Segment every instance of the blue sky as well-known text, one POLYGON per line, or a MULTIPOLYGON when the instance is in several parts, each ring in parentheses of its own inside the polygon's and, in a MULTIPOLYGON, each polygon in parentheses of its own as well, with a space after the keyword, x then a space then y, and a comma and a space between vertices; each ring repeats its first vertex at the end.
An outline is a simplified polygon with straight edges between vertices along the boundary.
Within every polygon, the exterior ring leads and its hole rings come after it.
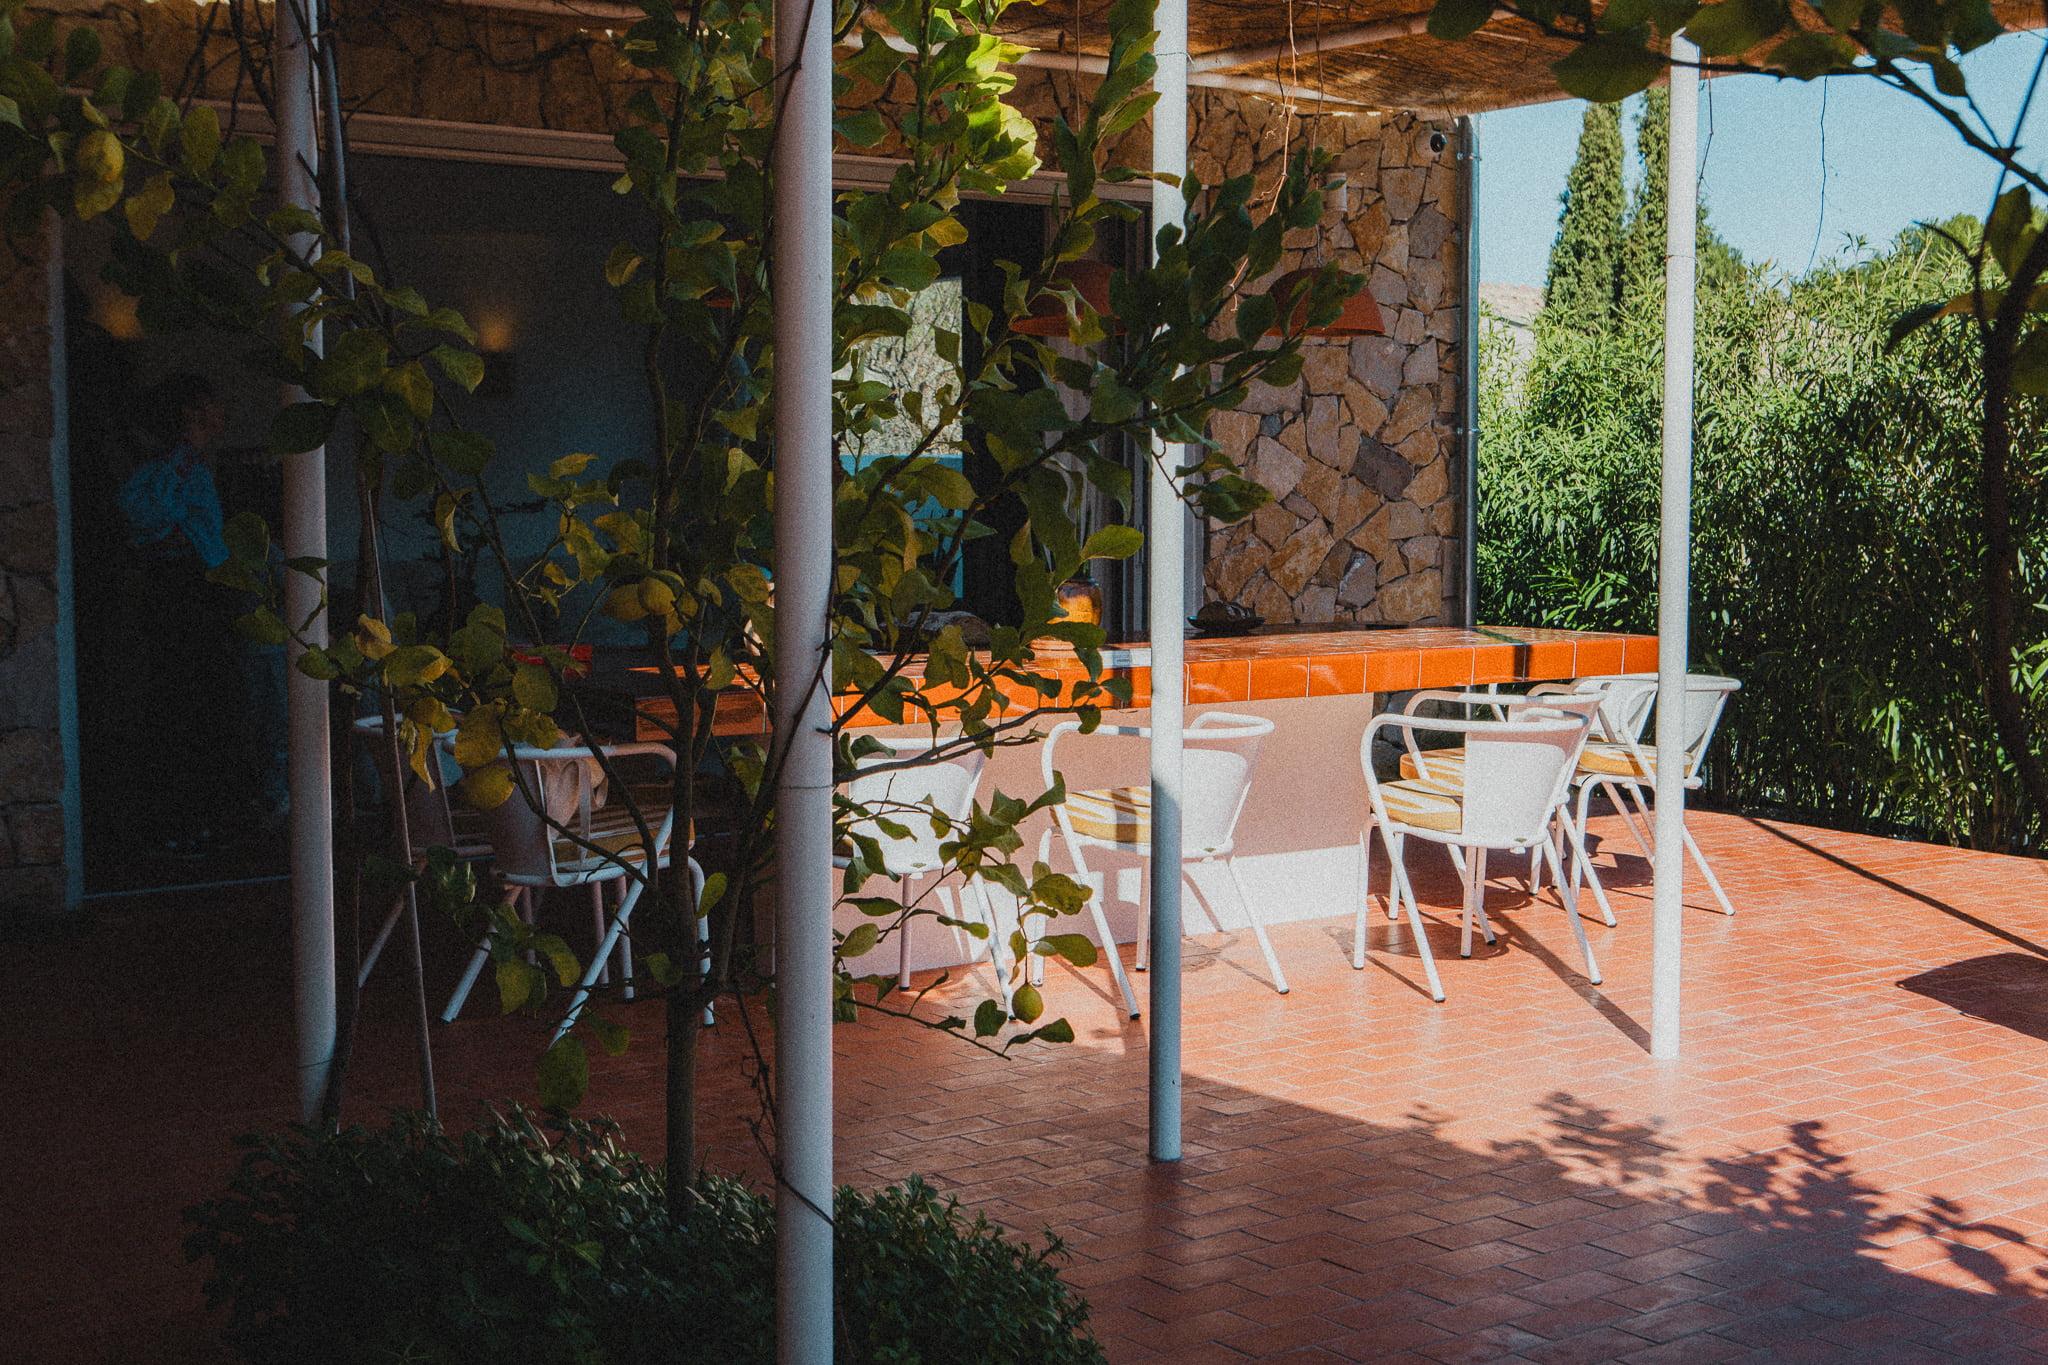
MULTIPOLYGON (((1915 221, 1986 209, 1996 172, 1988 160, 1964 147, 1947 124, 1910 98, 1862 77, 1803 83, 1730 76, 1705 83, 1702 100, 1703 192, 1714 227, 1750 259, 1767 259, 1794 273, 1846 251, 1851 233, 1881 243, 1915 221)), ((1483 115, 1480 203, 1482 279, 1539 286, 1560 209, 1558 200, 1574 152, 1584 106, 1575 100, 1483 115)), ((1964 62, 1972 93, 2002 129, 2010 127, 2043 41, 2035 33, 2008 34, 1964 62)), ((2028 114, 2027 162, 2048 165, 2048 89, 2044 89, 2028 114)), ((1635 102, 1623 116, 1632 149, 1635 102)))

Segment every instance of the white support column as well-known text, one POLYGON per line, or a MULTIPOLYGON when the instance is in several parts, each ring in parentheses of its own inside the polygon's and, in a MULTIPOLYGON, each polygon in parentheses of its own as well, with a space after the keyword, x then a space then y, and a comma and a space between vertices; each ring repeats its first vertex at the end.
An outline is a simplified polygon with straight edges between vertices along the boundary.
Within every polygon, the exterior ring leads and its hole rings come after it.
MULTIPOLYGON (((1655 719, 1655 841, 1653 879, 1651 1053, 1656 1058, 1675 1059, 1680 1051, 1684 873, 1684 753, 1689 621, 1689 579, 1693 417, 1697 196, 1698 70, 1691 66, 1673 66, 1670 78, 1658 629, 1658 686, 1655 719)), ((1673 40, 1672 57, 1679 62, 1696 62, 1699 50, 1682 35, 1673 40)))
MULTIPOLYGON (((336 976, 334 934, 332 822, 327 685, 300 672, 296 665, 301 645, 288 645, 287 671, 290 870, 292 891, 295 1035, 302 1118, 313 1118, 323 1098, 334 1053, 336 1026, 336 976)), ((319 212, 313 0, 289 0, 277 7, 275 89, 279 196, 282 202, 319 212)), ((328 558, 325 448, 287 456, 283 465, 282 546, 285 557, 328 558)), ((284 616, 294 626, 307 621, 304 633, 311 644, 326 645, 328 626, 320 607, 320 585, 302 573, 285 574, 284 616)), ((303 390, 286 385, 279 399, 285 405, 305 400, 303 390)), ((311 252, 318 244, 304 234, 292 239, 296 250, 311 252)), ((317 326, 307 341, 317 352, 321 343, 317 326)))
MULTIPOLYGON (((1181 1158, 1182 838, 1181 802, 1183 769, 1185 584, 1184 563, 1187 518, 1171 471, 1183 462, 1179 445, 1155 445, 1150 463, 1148 502, 1148 612, 1152 689, 1150 708, 1150 942, 1149 1151, 1154 1160, 1173 1161, 1181 1158)), ((1155 13, 1158 101, 1152 112, 1152 167, 1175 178, 1175 184, 1153 183, 1152 230, 1182 221, 1186 202, 1178 180, 1187 173, 1187 0, 1161 0, 1155 13)))
POLYGON ((776 796, 776 1081, 778 1152, 776 1307, 777 1359, 780 1365, 831 1365, 833 1355, 832 867, 832 789, 827 622, 831 578, 832 186, 832 6, 814 0, 776 0, 774 24, 775 55, 782 70, 774 149, 774 231, 770 255, 776 371, 773 391, 776 647, 773 734, 787 748, 776 796))

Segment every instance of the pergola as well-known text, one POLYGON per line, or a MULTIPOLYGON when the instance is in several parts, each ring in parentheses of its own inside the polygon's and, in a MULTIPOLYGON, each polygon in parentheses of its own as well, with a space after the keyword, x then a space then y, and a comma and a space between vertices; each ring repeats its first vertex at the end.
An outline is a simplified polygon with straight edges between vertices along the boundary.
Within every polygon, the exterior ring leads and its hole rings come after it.
MULTIPOLYGON (((778 1359, 827 1363, 832 1357, 832 791, 831 708, 825 691, 804 685, 826 649, 831 556, 793 554, 778 566, 776 730, 790 739, 778 794, 776 1075, 781 1169, 778 1193, 778 1359)), ((1292 38, 1273 42, 1277 5, 1266 0, 1160 0, 1151 166, 1177 183, 1153 183, 1154 223, 1182 217, 1189 87, 1206 86, 1359 107, 1465 112, 1557 97, 1549 65, 1566 49, 1522 26, 1490 27, 1455 45, 1427 37, 1417 0, 1339 0, 1287 12, 1292 38)), ((831 535, 832 9, 813 0, 777 0, 775 32, 791 53, 783 77, 775 214, 780 225, 771 262, 778 364, 773 413, 779 452, 774 532, 779 546, 828 545, 831 535)), ((1679 1055, 1683 869, 1683 717, 1688 635, 1696 176, 1669 176, 1664 371, 1651 1054, 1679 1055)), ((1151 670, 1150 1155, 1165 1163, 1181 1156, 1181 845, 1183 601, 1178 574, 1153 573, 1149 585, 1151 670)), ((302 1093, 317 1105, 332 1052, 335 991, 327 709, 324 684, 289 671, 295 1000, 302 1093)), ((286 199, 311 203, 318 142, 305 9, 281 4, 276 106, 286 199)), ((1067 25, 1101 32, 1102 0, 1077 10, 1030 6, 1014 36, 1038 48, 1027 64, 1085 71, 1102 63, 1067 25)), ((323 452, 287 460, 283 551, 289 556, 326 557, 323 452)), ((1148 540, 1153 565, 1181 563, 1184 518, 1170 471, 1182 463, 1176 449, 1156 449, 1151 459, 1148 540)), ((1670 147, 1675 167, 1696 164, 1698 72, 1680 67, 1672 73, 1670 147)), ((311 580, 291 575, 287 613, 325 642, 311 580)), ((515 8, 543 0, 498 0, 515 8)))

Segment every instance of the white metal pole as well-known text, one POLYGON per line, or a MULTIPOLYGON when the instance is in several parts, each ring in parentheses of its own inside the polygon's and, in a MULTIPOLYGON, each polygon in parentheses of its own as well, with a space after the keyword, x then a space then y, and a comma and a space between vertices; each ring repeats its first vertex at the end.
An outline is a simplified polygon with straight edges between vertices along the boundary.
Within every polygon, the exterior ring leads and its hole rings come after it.
MULTIPOLYGON (((324 1097, 335 1047, 336 1013, 331 789, 327 686, 295 667, 303 646, 293 641, 287 659, 289 822, 294 968, 294 1016, 302 1118, 314 1118, 324 1097)), ((313 0, 290 0, 278 6, 274 63, 279 194, 283 203, 319 211, 313 0)), ((325 448, 284 457, 281 542, 286 557, 328 558, 325 448)), ((316 646, 328 643, 327 622, 320 608, 320 584, 302 573, 285 574, 284 615, 316 646)), ((314 238, 303 233, 291 239, 296 250, 309 253, 318 247, 314 238)), ((289 405, 307 397, 297 386, 285 386, 280 402, 289 405)), ((315 325, 306 341, 317 352, 322 341, 315 325)))
MULTIPOLYGON (((1182 997, 1182 799, 1184 699, 1185 513, 1172 472, 1182 462, 1181 446, 1168 444, 1153 447, 1148 490, 1148 618, 1152 687, 1150 707, 1150 942, 1149 1148, 1152 1159, 1171 1162, 1182 1157, 1181 1001, 1182 997)), ((1153 182, 1152 231, 1183 221, 1186 200, 1179 182, 1187 167, 1187 0, 1161 0, 1155 13, 1158 102, 1152 111, 1152 164, 1154 171, 1174 178, 1172 183, 1153 182)))
POLYGON ((830 1365, 833 1358, 833 1197, 831 852, 832 794, 827 616, 831 575, 832 422, 832 6, 822 0, 776 0, 774 34, 781 79, 781 109, 776 123, 771 258, 775 363, 773 422, 775 442, 775 741, 787 747, 776 796, 776 1081, 780 1182, 777 1192, 777 1359, 780 1365, 830 1365))
MULTIPOLYGON (((1693 416, 1697 198, 1698 70, 1692 66, 1673 66, 1670 79, 1658 630, 1658 683, 1655 728, 1655 839, 1653 881, 1651 1052, 1657 1058, 1676 1058, 1680 1052, 1684 877, 1684 757, 1689 618, 1689 577, 1693 416)), ((1673 40, 1672 57, 1679 62, 1696 62, 1699 50, 1682 35, 1673 40)))

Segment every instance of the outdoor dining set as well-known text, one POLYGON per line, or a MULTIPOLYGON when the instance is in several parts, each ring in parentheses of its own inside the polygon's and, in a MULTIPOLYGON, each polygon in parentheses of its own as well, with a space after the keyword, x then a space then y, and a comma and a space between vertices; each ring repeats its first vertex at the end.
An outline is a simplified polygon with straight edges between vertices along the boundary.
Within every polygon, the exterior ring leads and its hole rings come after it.
MULTIPOLYGON (((1389 859, 1383 913, 1407 924, 1432 999, 1446 998, 1408 865, 1414 843, 1443 847, 1462 887, 1458 951, 1469 958, 1475 934, 1490 946, 1498 940, 1485 903, 1491 853, 1517 859, 1532 897, 1550 883, 1574 938, 1589 983, 1603 980, 1579 907, 1588 890, 1604 925, 1618 923, 1586 834, 1593 798, 1604 794, 1647 860, 1657 761, 1645 739, 1658 691, 1654 673, 1627 672, 1536 683, 1511 692, 1494 684, 1412 690, 1401 704, 1367 719, 1357 751, 1367 800, 1357 814, 1356 887, 1348 907, 1353 919, 1352 966, 1366 967, 1375 841, 1389 859)), ((666 869, 675 823, 664 779, 674 755, 660 742, 520 749, 512 755, 531 795, 479 814, 449 800, 449 782, 411 786, 407 804, 417 837, 493 867, 515 911, 531 924, 542 890, 587 888, 596 945, 556 1035, 569 1029, 592 991, 616 978, 626 999, 633 995, 631 916, 644 888, 642 820, 666 869), (624 797, 607 789, 606 766, 648 770, 624 797)), ((988 754, 945 731, 881 738, 841 792, 856 811, 838 865, 862 846, 868 871, 887 878, 906 913, 894 925, 897 981, 911 984, 914 906, 928 894, 945 902, 947 922, 986 926, 973 940, 990 961, 1005 1007, 1019 983, 1043 984, 1044 956, 1029 947, 1048 927, 983 878, 956 876, 942 846, 970 819, 983 788, 988 754), (1024 943, 1028 963, 1020 972, 1013 951, 1024 943)), ((1184 731, 1183 868, 1216 869, 1232 891, 1277 993, 1290 988, 1266 921, 1238 868, 1240 822, 1255 802, 1260 753, 1277 726, 1269 716, 1206 708, 1190 718, 1184 731)), ((1070 790, 1042 828, 1036 856, 1048 864, 1057 838, 1069 873, 1091 890, 1086 910, 1107 971, 1131 1018, 1141 1011, 1105 908, 1103 857, 1137 859, 1141 878, 1151 845, 1151 787, 1140 781, 1070 790)), ((1682 726, 1685 788, 1702 786, 1702 766, 1737 679, 1695 674, 1686 681, 1682 726)), ((1146 726, 1054 723, 1038 743, 1039 771, 1048 790, 1073 758, 1099 746, 1149 739, 1146 726)), ((490 956, 488 941, 477 946, 441 1015, 453 1022, 490 956)), ((1733 915, 1733 905, 1689 830, 1684 844, 1720 911, 1733 915)), ((1141 917, 1133 965, 1145 971, 1151 946, 1141 917)), ((392 926, 387 923, 364 957, 366 977, 392 926)), ((358 721, 362 739, 381 734, 379 720, 358 721)), ((694 888, 703 885, 703 869, 685 859, 694 888)))

